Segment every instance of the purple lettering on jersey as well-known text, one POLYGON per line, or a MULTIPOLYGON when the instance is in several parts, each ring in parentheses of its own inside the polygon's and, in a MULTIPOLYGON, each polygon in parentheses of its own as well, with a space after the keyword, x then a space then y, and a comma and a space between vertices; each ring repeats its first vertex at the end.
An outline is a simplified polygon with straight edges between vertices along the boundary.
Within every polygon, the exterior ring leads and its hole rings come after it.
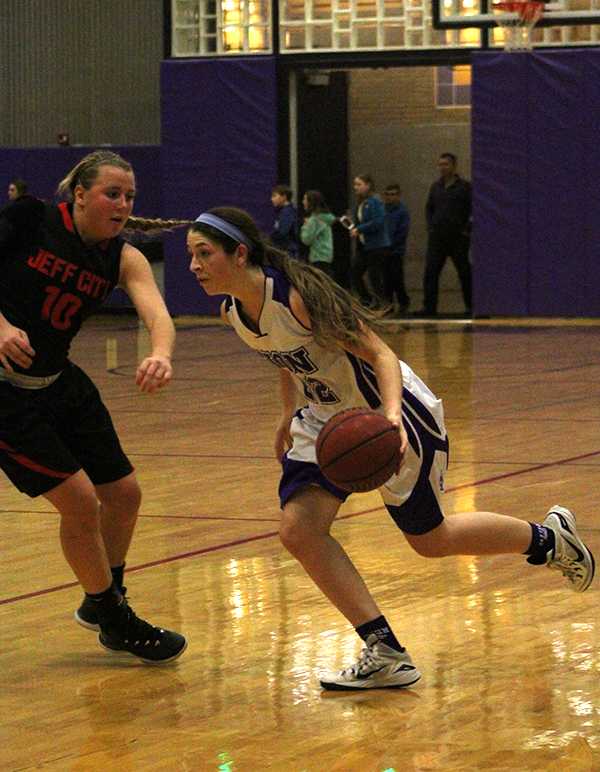
POLYGON ((318 368, 310 358, 308 351, 304 347, 300 347, 294 350, 285 352, 275 351, 260 351, 258 352, 278 367, 287 369, 296 374, 306 374, 316 372, 318 368))

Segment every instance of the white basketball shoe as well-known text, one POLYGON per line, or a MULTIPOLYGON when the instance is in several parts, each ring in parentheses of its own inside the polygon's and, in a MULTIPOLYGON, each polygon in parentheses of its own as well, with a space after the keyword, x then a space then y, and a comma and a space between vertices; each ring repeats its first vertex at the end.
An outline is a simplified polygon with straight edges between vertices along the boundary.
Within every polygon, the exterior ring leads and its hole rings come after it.
POLYGON ((378 640, 375 635, 370 635, 366 642, 366 646, 355 664, 337 673, 324 675, 320 680, 321 687, 327 690, 359 690, 375 688, 398 688, 407 687, 417 682, 421 676, 407 652, 399 652, 378 640))
POLYGON ((559 505, 554 505, 549 511, 542 524, 554 532, 555 538, 555 547, 548 557, 547 567, 560 570, 570 583, 574 591, 583 592, 589 587, 593 579, 595 571, 595 561, 592 553, 580 538, 577 533, 575 516, 567 509, 559 505))

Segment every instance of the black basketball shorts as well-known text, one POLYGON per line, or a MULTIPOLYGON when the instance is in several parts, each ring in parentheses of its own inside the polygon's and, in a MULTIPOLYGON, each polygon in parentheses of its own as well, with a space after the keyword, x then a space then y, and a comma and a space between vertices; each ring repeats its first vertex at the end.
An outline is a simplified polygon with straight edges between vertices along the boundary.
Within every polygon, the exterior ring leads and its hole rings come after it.
POLYGON ((6 382, 0 382, 0 467, 19 490, 32 497, 46 493, 81 469, 85 471, 95 485, 113 482, 124 477, 134 470, 122 449, 110 416, 93 382, 81 369, 69 362, 60 377, 48 387, 36 390, 18 388, 6 382))

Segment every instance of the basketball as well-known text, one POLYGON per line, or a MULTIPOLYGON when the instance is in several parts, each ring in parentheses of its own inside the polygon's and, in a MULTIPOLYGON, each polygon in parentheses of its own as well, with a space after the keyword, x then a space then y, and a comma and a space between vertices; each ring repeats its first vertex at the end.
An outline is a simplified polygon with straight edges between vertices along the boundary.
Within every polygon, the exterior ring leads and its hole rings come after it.
POLYGON ((342 411, 329 419, 318 435, 316 446, 317 461, 322 472, 329 481, 338 487, 351 492, 363 492, 376 489, 388 480, 397 470, 400 458, 400 436, 398 430, 383 416, 369 409, 357 407, 342 411))

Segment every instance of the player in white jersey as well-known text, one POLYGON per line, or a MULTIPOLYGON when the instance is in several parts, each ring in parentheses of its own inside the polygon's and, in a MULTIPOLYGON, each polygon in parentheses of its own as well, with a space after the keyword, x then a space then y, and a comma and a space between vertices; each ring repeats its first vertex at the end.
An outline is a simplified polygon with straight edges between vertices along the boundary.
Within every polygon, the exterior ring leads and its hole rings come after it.
POLYGON ((327 482, 316 463, 315 446, 318 433, 328 418, 347 407, 368 406, 384 414, 400 432, 402 461, 398 472, 380 489, 387 509, 412 548, 425 557, 514 553, 528 555, 528 562, 559 569, 577 592, 587 589, 594 576, 594 558, 577 533, 574 515, 564 507, 553 505, 542 524, 489 512, 471 512, 444 519, 441 503, 442 478, 447 463, 448 445, 441 403, 413 372, 373 331, 378 321, 323 272, 290 259, 263 239, 251 217, 240 209, 222 207, 200 215, 188 232, 187 244, 191 259, 190 269, 208 295, 226 294, 220 313, 246 344, 273 363, 279 370, 283 414, 275 435, 275 450, 283 469, 279 492, 282 510, 280 537, 284 546, 297 558, 320 589, 355 628, 366 645, 356 663, 340 672, 321 676, 324 689, 357 689, 410 686, 421 677, 405 648, 401 646, 346 552, 330 533, 331 524, 348 493, 327 482), (299 394, 305 407, 296 410, 299 394))

